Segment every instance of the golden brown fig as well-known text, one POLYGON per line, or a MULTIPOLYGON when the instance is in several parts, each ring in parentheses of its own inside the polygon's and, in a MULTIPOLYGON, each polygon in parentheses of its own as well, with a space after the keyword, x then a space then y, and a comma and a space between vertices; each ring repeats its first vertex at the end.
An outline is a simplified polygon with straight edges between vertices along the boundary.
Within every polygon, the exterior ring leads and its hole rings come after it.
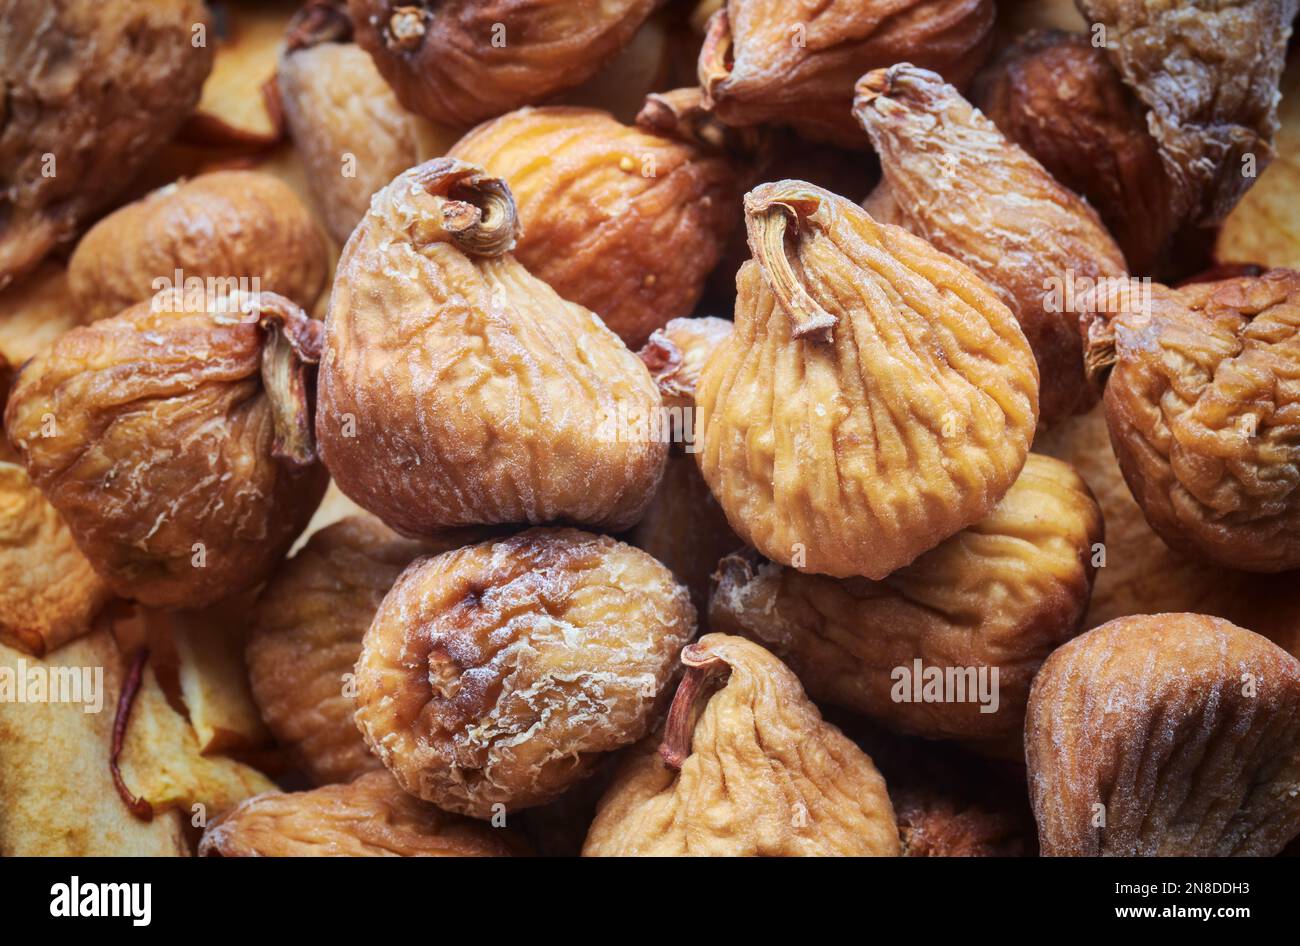
POLYGON ((1127 279, 1123 255, 1086 202, 1057 183, 1038 162, 1006 137, 937 75, 906 63, 869 73, 858 84, 854 111, 880 153, 889 193, 908 229, 970 266, 993 287, 1014 312, 1034 352, 1042 382, 1040 409, 1044 426, 1089 409, 1096 395, 1085 379, 1078 322, 1080 301, 1099 279, 1127 279))
POLYGON ((199 845, 199 855, 224 857, 415 856, 433 857, 512 856, 525 853, 521 843, 509 831, 445 812, 402 791, 387 772, 374 772, 362 775, 347 784, 327 786, 304 792, 263 794, 247 800, 208 827, 199 845))
POLYGON ((710 21, 699 61, 699 79, 707 103, 725 123, 740 125, 767 123, 788 125, 812 140, 865 149, 869 144, 850 116, 852 85, 865 71, 909 60, 942 73, 960 86, 972 77, 987 53, 995 14, 993 0, 836 0, 822 5, 793 4, 785 0, 730 0, 710 21))
POLYGON ((1294 381, 1300 371, 1300 273, 1277 269, 1263 276, 1193 284, 1177 291, 1154 285, 1145 297, 1133 296, 1113 320, 1093 324, 1088 359, 1100 374, 1109 371, 1105 401, 1112 442, 1124 476, 1153 529, 1170 545, 1230 568, 1271 573, 1300 567, 1300 396, 1294 381))
POLYGON ((1025 747, 1042 854, 1050 856, 1271 856, 1300 831, 1300 661, 1256 634, 1216 618, 1186 613, 1120 618, 1095 629, 1059 648, 1044 665, 1033 685, 1026 724, 1025 747))
POLYGON ((356 40, 370 55, 405 107, 436 122, 464 128, 527 104, 536 104, 589 79, 627 43, 656 6, 656 0, 608 0, 596 6, 557 0, 349 0, 348 6, 356 31, 356 40))
POLYGON ((481 530, 450 531, 440 540, 416 541, 401 538, 370 516, 350 516, 315 533, 303 548, 274 574, 259 598, 246 655, 253 696, 269 729, 317 785, 345 781, 381 765, 370 753, 353 720, 353 672, 364 635, 384 597, 402 571, 414 558, 459 547, 483 538, 481 530))
POLYGON ((898 832, 886 785, 869 758, 836 728, 823 720, 792 672, 768 652, 745 639, 710 633, 681 652, 686 670, 670 711, 662 744, 654 738, 631 751, 601 802, 583 850, 583 856, 897 856, 900 852, 898 832))
POLYGON ((201 86, 212 64, 212 46, 206 42, 211 20, 202 0, 122 0, 107 5, 93 0, 2 0, 0 8, 0 85, 4 97, 0 128, 0 288, 32 269, 56 244, 70 239, 80 225, 102 210, 173 134, 199 97, 201 86))
POLYGON ((977 77, 970 98, 1007 137, 1043 165, 1055 179, 1089 201, 1121 247, 1130 270, 1148 274, 1160 250, 1179 222, 1173 215, 1172 199, 1156 141, 1147 130, 1145 111, 1125 86, 1103 49, 1094 46, 1089 35, 1056 31, 1034 31, 1022 37, 977 77))
POLYGON ((276 293, 309 310, 324 287, 329 255, 322 234, 308 210, 288 186, 268 174, 238 170, 211 173, 163 188, 105 217, 83 236, 69 262, 68 282, 82 320, 88 322, 115 315, 129 306, 171 290, 205 297, 235 291, 276 293))
POLYGON ((1010 311, 970 269, 904 230, 879 224, 853 203, 800 181, 763 184, 746 197, 746 220, 753 257, 739 273, 735 331, 707 361, 697 392, 702 432, 701 470, 737 534, 770 559, 815 573, 880 579, 989 513, 1019 475, 1037 419, 1038 374, 1027 342, 1010 311))
POLYGON ((641 346, 652 332, 674 317, 690 315, 739 217, 738 170, 721 153, 626 126, 597 110, 552 107, 514 111, 474 130, 453 147, 449 156, 483 167, 508 183, 517 203, 523 231, 514 252, 519 261, 563 297, 593 310, 630 346, 641 346))
POLYGON ((679 651, 695 632, 695 614, 687 593, 658 561, 623 543, 571 529, 537 529, 419 561, 406 570, 384 600, 365 638, 357 667, 357 722, 369 745, 406 790, 445 809, 481 818, 549 802, 594 770, 602 755, 643 738, 655 723, 676 668, 679 651))
POLYGON ((661 404, 648 370, 592 312, 562 299, 508 254, 517 230, 513 202, 505 183, 449 157, 428 162, 401 175, 378 195, 341 257, 331 295, 321 376, 318 430, 324 461, 344 493, 404 534, 427 534, 450 525, 567 521, 618 530, 639 520, 661 476, 667 443, 646 433, 661 404))
POLYGON ((200 607, 259 584, 282 557, 313 512, 326 487, 326 471, 313 461, 308 366, 319 358, 321 326, 287 300, 269 293, 245 296, 237 293, 228 300, 237 311, 189 311, 182 300, 171 296, 70 331, 26 366, 9 400, 5 428, 33 479, 67 523, 80 549, 117 594, 157 607, 200 607))
POLYGON ((765 563, 752 554, 730 555, 719 566, 719 583, 710 601, 709 628, 746 636, 770 649, 797 673, 811 697, 874 717, 894 729, 927 737, 993 741, 1020 737, 1031 680, 1044 658, 1077 632, 1087 607, 1094 569, 1091 558, 1102 537, 1101 515, 1087 487, 1071 467, 1057 460, 1030 454, 1018 481, 988 516, 879 582, 858 579, 838 580, 765 563))
POLYGON ((1273 138, 1276 133, 1278 89, 1296 6, 1294 0, 1247 0, 1232 3, 1154 4, 1136 0, 1078 0, 1079 8, 1090 23, 1102 26, 1110 58, 1135 94, 1149 110, 1146 123, 1157 141, 1172 191, 1176 219, 1185 223, 1208 225, 1220 223, 1273 157, 1273 138))

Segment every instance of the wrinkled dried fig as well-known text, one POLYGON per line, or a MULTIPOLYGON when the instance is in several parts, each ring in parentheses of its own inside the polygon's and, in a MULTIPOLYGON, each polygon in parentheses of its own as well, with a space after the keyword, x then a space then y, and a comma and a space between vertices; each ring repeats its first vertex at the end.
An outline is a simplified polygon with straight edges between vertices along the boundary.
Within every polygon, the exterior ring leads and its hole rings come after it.
POLYGON ((662 565, 640 551, 611 539, 570 529, 537 529, 419 561, 406 570, 383 601, 366 635, 357 665, 357 722, 370 747, 406 790, 451 811, 481 818, 549 802, 591 772, 604 754, 641 739, 655 723, 676 668, 679 651, 695 632, 695 614, 687 593, 662 565))
POLYGON ((616 530, 639 520, 661 476, 667 444, 643 433, 660 409, 659 396, 645 366, 590 311, 562 299, 509 254, 518 227, 508 186, 462 161, 439 158, 404 173, 376 196, 341 257, 331 295, 321 376, 318 430, 324 461, 344 493, 404 534, 425 534, 451 525, 568 521, 616 530))
POLYGON ((1010 311, 970 269, 899 227, 880 226, 856 205, 809 184, 785 181, 761 186, 746 196, 746 219, 753 258, 739 273, 735 329, 706 363, 697 391, 702 433, 701 470, 737 534, 769 558, 809 572, 880 579, 987 514, 1019 476, 1036 423, 1038 378, 1030 348, 1010 311))
POLYGON ((256 585, 266 577, 307 522, 326 488, 326 473, 314 460, 311 426, 309 365, 319 358, 321 326, 286 299, 270 294, 236 295, 229 298, 236 311, 188 311, 182 299, 166 297, 68 332, 24 368, 7 407, 5 429, 33 479, 66 522, 80 549, 117 594, 157 607, 200 607, 256 585))
POLYGON ((725 122, 736 125, 767 123, 788 125, 810 139, 863 149, 869 144, 850 116, 851 86, 865 71, 903 61, 912 61, 942 73, 951 81, 962 86, 974 75, 988 51, 995 12, 993 0, 896 0, 887 4, 871 0, 839 0, 821 5, 793 4, 783 0, 731 0, 711 18, 699 60, 699 79, 707 104, 725 122))
POLYGON ((686 673, 673 701, 661 743, 653 738, 630 752, 601 803, 583 849, 583 856, 813 856, 826 855, 897 856, 900 852, 898 832, 886 785, 869 758, 836 728, 823 720, 792 672, 771 654, 745 639, 710 633, 681 652, 686 673))
POLYGON ((364 774, 347 784, 327 786, 304 792, 263 794, 247 800, 208 827, 199 845, 199 856, 235 857, 398 856, 453 857, 474 856, 513 856, 525 853, 521 843, 509 831, 445 812, 402 791, 387 771, 364 774))
POLYGON ((719 583, 710 601, 709 628, 746 636, 770 649, 796 672, 811 697, 871 716, 899 731, 930 737, 982 740, 1019 739, 1031 680, 1043 659, 1078 630, 1087 606, 1094 570, 1091 559, 1103 533, 1100 512, 1086 485, 1068 464, 1030 453, 1020 478, 989 515, 879 582, 858 579, 838 580, 761 562, 753 553, 728 556, 718 567, 719 583))
POLYGON ((0 6, 0 87, 4 91, 0 119, 0 288, 32 269, 53 247, 72 237, 79 226, 105 207, 174 132, 197 100, 212 62, 212 48, 196 39, 211 23, 202 0, 117 0, 109 5, 91 0, 3 0, 0 6))
POLYGON ((481 167, 507 181, 516 201, 523 232, 514 252, 518 260, 563 297, 593 310, 630 346, 638 346, 669 319, 690 314, 738 219, 739 197, 736 167, 721 153, 626 126, 597 110, 552 107, 514 111, 474 130, 453 147, 448 155, 481 167))
POLYGON ((151 299, 160 292, 179 291, 200 301, 234 291, 276 293, 309 310, 323 288, 329 260, 325 240, 309 211, 288 186, 270 175, 249 171, 227 171, 205 174, 191 180, 167 186, 107 216, 85 234, 69 261, 68 284, 85 323, 114 315, 131 305, 151 299))
POLYGON ((1040 164, 1007 138, 937 75, 906 63, 869 73, 858 83, 854 111, 880 153, 889 193, 908 229, 970 266, 995 289, 1016 316, 1034 352, 1042 382, 1040 409, 1045 426, 1088 409, 1096 398, 1084 375, 1077 300, 1100 279, 1127 277, 1123 256, 1091 207, 1055 181, 1040 164))
POLYGON ((1006 137, 1036 159, 1058 181, 1090 202, 1122 249, 1130 271, 1149 273, 1158 253, 1179 222, 1173 215, 1172 199, 1156 142, 1147 129, 1145 112, 1111 64, 1104 49, 1096 48, 1088 35, 1055 31, 1036 31, 1023 36, 977 77, 970 97, 1006 137))
POLYGON ((1300 662, 1262 637, 1220 619, 1194 614, 1164 614, 1116 619, 1064 645, 1048 659, 1034 682, 1026 725, 1025 746, 1042 854, 1050 856, 1269 856, 1277 853, 1300 829, 1300 662))
POLYGON ((464 128, 527 104, 535 104, 589 79, 627 43, 656 6, 656 0, 607 0, 596 6, 556 0, 349 0, 348 6, 356 31, 356 40, 371 56, 405 108, 443 124, 464 128))
POLYGON ((1230 568, 1271 573, 1300 567, 1300 394, 1294 381, 1300 373, 1300 273, 1277 269, 1262 276, 1192 284, 1175 291, 1156 284, 1146 296, 1127 299, 1123 311, 1107 322, 1095 321, 1090 332, 1089 363, 1100 376, 1108 375, 1105 404, 1111 439, 1124 476, 1152 528, 1170 545, 1230 568))

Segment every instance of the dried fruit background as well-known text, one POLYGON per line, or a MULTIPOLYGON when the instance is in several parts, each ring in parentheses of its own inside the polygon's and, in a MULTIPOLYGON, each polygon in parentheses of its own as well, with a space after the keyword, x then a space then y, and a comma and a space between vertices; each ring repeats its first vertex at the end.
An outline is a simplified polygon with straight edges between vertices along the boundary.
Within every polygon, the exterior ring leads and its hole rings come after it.
POLYGON ((0 0, 0 856, 1277 856, 1300 836, 1300 55, 1291 39, 1296 0, 827 0, 0 0), (94 713, 65 693, 31 684, 101 670, 94 713))

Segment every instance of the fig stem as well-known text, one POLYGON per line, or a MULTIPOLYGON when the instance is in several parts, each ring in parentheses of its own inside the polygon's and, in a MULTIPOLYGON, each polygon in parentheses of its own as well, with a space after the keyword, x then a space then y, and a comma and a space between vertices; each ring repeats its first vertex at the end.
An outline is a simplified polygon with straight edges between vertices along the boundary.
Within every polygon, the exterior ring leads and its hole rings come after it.
POLYGON ((110 759, 110 771, 116 790, 134 817, 146 822, 152 821, 154 812, 148 800, 131 792, 121 774, 119 762, 132 709, 142 682, 144 669, 149 655, 148 647, 141 647, 135 653, 122 686, 113 723, 110 759))
POLYGON ((793 338, 811 337, 826 342, 831 341, 833 328, 837 322, 836 317, 821 307, 806 290, 791 258, 788 245, 789 223, 795 221, 797 234, 800 215, 793 202, 778 200, 767 202, 755 201, 752 193, 746 200, 746 214, 750 248, 761 268, 773 293, 794 322, 793 338))
POLYGON ((698 87, 687 87, 661 93, 652 93, 647 96, 635 120, 636 126, 645 132, 748 160, 752 160, 766 142, 766 138, 758 129, 729 127, 719 121, 704 105, 702 90, 698 87))
POLYGON ((328 42, 346 43, 351 40, 353 32, 352 22, 346 10, 335 0, 310 0, 290 21, 286 31, 285 46, 286 53, 328 42))
POLYGON ((733 43, 728 13, 725 4, 708 21, 698 61, 698 75, 704 108, 712 110, 717 106, 716 90, 730 78, 731 70, 727 62, 733 43))
POLYGON ((663 763, 675 770, 679 770, 690 755, 700 698, 707 693, 712 680, 729 668, 726 661, 720 657, 710 655, 699 656, 693 645, 683 649, 681 659, 686 668, 668 712, 663 739, 658 751, 663 763))
POLYGON ((295 469, 305 468, 316 461, 316 449, 313 432, 312 389, 314 374, 312 367, 320 362, 323 338, 323 324, 307 316, 303 310, 287 299, 274 293, 262 293, 252 302, 259 314, 259 325, 264 333, 261 367, 262 382, 271 407, 275 432, 272 455, 295 469))
POLYGON ((432 195, 445 198, 442 226, 455 245, 466 252, 478 256, 498 257, 512 250, 522 232, 513 195, 504 180, 485 174, 481 168, 454 158, 443 157, 431 160, 418 167, 413 175, 416 183, 432 195))

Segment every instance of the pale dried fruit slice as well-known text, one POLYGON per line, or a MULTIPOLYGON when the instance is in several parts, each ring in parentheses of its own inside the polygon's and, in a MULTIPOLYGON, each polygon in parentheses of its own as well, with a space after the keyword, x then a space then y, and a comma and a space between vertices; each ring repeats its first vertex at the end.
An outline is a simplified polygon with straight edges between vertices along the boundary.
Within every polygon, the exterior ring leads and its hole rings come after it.
POLYGON ((1064 645, 1045 663, 1034 683, 1026 725, 1025 746, 1042 854, 1052 856, 1271 856, 1300 831, 1300 661, 1256 634, 1219 619, 1195 614, 1163 614, 1116 619, 1064 645))
POLYGON ((735 328, 706 364, 696 393, 702 430, 701 470, 737 534, 769 558, 809 572, 880 579, 989 513, 1019 475, 1037 419, 1037 372, 1030 349, 1011 312, 969 268, 896 226, 880 226, 856 205, 809 184, 785 181, 760 186, 746 197, 746 220, 754 259, 739 272, 735 328))
POLYGON ((126 308, 168 292, 182 293, 194 308, 233 292, 275 292, 310 310, 324 287, 329 255, 324 238, 310 212, 288 186, 272 176, 254 171, 217 171, 165 187, 108 215, 85 234, 69 261, 68 281, 81 321, 89 322, 117 314, 126 308))
POLYGON ((635 749, 625 760, 600 804, 582 852, 584 856, 897 856, 900 852, 898 831, 884 782, 869 758, 835 727, 824 721, 788 668, 755 643, 722 634, 708 634, 681 652, 686 674, 673 702, 662 744, 653 738, 635 749))
POLYGON ((840 0, 819 4, 792 4, 783 0, 730 0, 710 19, 699 61, 699 79, 707 104, 725 123, 739 125, 770 123, 789 125, 809 139, 864 149, 868 144, 850 115, 851 86, 865 71, 909 60, 944 74, 951 81, 961 86, 974 75, 988 51, 995 14, 992 0, 840 0))
POLYGON ((357 721, 370 747, 405 789, 445 809, 481 818, 549 802, 594 770, 603 754, 629 745, 650 732, 669 689, 681 647, 695 634, 695 613, 686 591, 663 566, 641 551, 608 538, 568 529, 539 529, 421 560, 406 570, 385 598, 365 636, 357 668, 357 721))
POLYGON ((508 254, 518 228, 512 199, 505 183, 455 159, 442 157, 405 172, 381 192, 343 252, 332 290, 321 373, 318 428, 323 458, 336 482, 356 502, 405 534, 425 534, 450 526, 499 523, 542 523, 564 520, 617 530, 638 521, 661 477, 667 444, 644 433, 661 405, 647 369, 592 312, 564 300, 508 254))
POLYGON ((551 107, 519 109, 474 129, 448 153, 506 180, 516 201, 523 232, 513 253, 518 260, 565 298, 591 309, 630 346, 638 346, 671 318, 690 315, 739 218, 739 168, 721 152, 621 124, 606 113, 591 109, 551 107))
POLYGON ((1094 546, 1102 539, 1102 517, 1087 487, 1070 466, 1058 461, 1031 453, 1017 482, 988 516, 879 582, 808 575, 745 554, 729 556, 718 566, 719 583, 710 601, 709 628, 746 636, 768 648, 795 671, 812 698, 868 715, 899 731, 935 738, 994 741, 1020 737, 1030 685, 1042 660, 1080 628, 1092 587, 1094 546))
POLYGON ((520 841, 507 830, 448 813, 405 793, 387 772, 371 772, 345 784, 294 793, 271 792, 247 800, 208 828, 199 844, 199 856, 238 857, 368 857, 373 856, 436 857, 513 856, 526 853, 520 841))
POLYGON ((1040 409, 1045 426, 1089 408, 1096 395, 1085 379, 1079 330, 1080 300, 1101 279, 1126 280, 1124 256, 1087 203, 1058 183, 1036 160, 1011 141, 935 73, 904 63, 865 75, 859 83, 853 110, 879 152, 889 193, 908 229, 975 269, 1012 309, 1032 347, 1042 381, 1040 409))

